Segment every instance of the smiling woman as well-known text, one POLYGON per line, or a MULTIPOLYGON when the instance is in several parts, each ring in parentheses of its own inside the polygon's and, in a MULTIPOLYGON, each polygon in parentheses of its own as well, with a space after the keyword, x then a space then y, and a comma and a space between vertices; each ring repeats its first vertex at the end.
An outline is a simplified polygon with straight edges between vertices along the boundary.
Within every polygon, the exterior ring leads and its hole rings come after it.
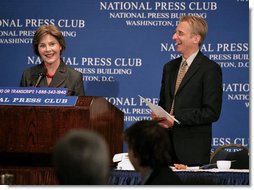
POLYGON ((40 57, 43 61, 38 65, 32 67, 24 71, 21 79, 20 86, 48 87, 57 87, 66 88, 69 90, 68 95, 83 96, 84 94, 84 88, 83 81, 81 73, 66 65, 61 57, 62 53, 66 48, 64 36, 57 26, 53 25, 43 25, 37 29, 33 38, 33 49, 35 54, 40 57))

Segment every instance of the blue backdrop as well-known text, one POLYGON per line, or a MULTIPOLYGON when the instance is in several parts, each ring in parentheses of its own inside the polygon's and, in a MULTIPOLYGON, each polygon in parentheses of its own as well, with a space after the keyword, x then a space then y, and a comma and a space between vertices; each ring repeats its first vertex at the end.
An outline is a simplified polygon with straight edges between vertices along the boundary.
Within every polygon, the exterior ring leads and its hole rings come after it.
POLYGON ((226 143, 238 143, 249 147, 249 4, 248 0, 218 0, 208 1, 198 0, 192 1, 188 0, 178 1, 166 0, 162 1, 142 0, 138 1, 78 0, 0 0, 0 52, 1 58, 0 63, 1 67, 0 72, 0 86, 18 86, 22 73, 24 69, 40 63, 40 59, 33 54, 31 42, 34 32, 41 24, 54 24, 59 26, 65 37, 67 44, 63 57, 67 64, 83 73, 84 84, 87 96, 102 96, 124 112, 125 128, 137 120, 150 119, 150 111, 137 95, 148 98, 154 103, 158 103, 161 78, 163 65, 170 60, 178 56, 172 40, 172 36, 180 16, 186 14, 192 14, 202 16, 208 21, 209 29, 205 42, 201 49, 203 53, 220 65, 223 72, 223 106, 220 120, 213 125, 213 138, 212 145, 214 149, 226 143))

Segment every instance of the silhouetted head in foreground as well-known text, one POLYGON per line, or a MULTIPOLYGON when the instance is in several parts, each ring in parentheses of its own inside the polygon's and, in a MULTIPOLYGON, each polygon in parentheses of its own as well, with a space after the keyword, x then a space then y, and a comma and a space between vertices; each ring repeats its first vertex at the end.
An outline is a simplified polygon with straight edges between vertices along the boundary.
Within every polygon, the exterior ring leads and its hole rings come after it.
POLYGON ((79 129, 81 130, 73 130, 69 132, 60 139, 58 141, 55 146, 53 158, 56 175, 61 185, 102 185, 107 183, 109 171, 109 152, 108 147, 104 139, 98 134, 94 132, 79 129))

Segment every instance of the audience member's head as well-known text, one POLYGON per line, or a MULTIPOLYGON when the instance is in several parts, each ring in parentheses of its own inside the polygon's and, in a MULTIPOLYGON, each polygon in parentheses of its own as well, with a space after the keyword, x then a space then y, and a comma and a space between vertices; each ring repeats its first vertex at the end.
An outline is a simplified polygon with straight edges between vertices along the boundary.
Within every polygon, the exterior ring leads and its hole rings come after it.
POLYGON ((139 121, 135 123, 124 131, 124 140, 127 141, 129 158, 135 169, 138 171, 143 168, 149 167, 150 168, 155 168, 159 167, 168 166, 171 164, 171 146, 168 134, 167 129, 163 128, 159 125, 157 121, 152 121, 146 120, 148 121, 139 121))
POLYGON ((54 158, 54 164, 56 175, 61 185, 102 185, 107 183, 110 165, 109 154, 109 150, 107 145, 104 139, 98 134, 94 132, 81 129, 77 129, 70 131, 61 138, 58 141, 55 146, 53 158, 54 158))

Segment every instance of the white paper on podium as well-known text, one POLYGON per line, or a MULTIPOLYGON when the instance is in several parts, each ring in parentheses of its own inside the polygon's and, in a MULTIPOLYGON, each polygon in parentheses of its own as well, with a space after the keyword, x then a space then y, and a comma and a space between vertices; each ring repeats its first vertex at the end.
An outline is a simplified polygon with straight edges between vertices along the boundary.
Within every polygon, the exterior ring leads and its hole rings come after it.
POLYGON ((148 106, 155 114, 156 115, 159 117, 165 117, 167 119, 172 119, 179 124, 180 124, 180 122, 167 112, 160 106, 154 104, 150 102, 144 98, 142 96, 138 95, 148 106))

